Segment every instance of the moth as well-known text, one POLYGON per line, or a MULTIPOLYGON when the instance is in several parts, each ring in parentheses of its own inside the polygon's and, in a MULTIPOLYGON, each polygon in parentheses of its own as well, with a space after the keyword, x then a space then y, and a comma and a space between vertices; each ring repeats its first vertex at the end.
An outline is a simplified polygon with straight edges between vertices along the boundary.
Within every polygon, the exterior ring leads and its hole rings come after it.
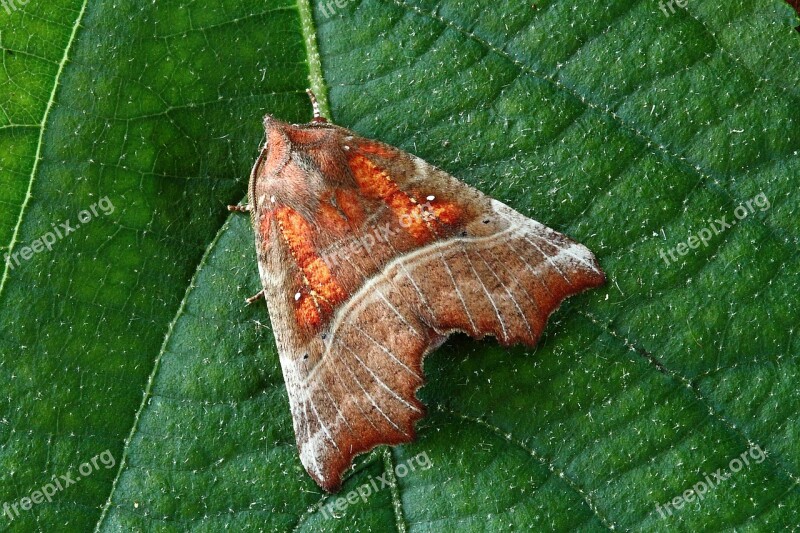
POLYGON ((266 139, 250 175, 247 205, 229 206, 230 211, 249 212, 254 230, 258 267, 263 289, 247 302, 263 297, 267 302, 289 400, 300 458, 309 475, 326 491, 337 491, 354 457, 379 445, 394 445, 415 440, 415 424, 426 412, 415 393, 424 383, 422 360, 456 331, 478 339, 491 335, 502 345, 536 345, 550 315, 566 297, 605 283, 605 277, 595 257, 586 247, 493 199, 421 159, 392 146, 360 136, 323 118, 313 93, 309 89, 314 119, 305 125, 289 124, 267 115, 264 119, 266 139))

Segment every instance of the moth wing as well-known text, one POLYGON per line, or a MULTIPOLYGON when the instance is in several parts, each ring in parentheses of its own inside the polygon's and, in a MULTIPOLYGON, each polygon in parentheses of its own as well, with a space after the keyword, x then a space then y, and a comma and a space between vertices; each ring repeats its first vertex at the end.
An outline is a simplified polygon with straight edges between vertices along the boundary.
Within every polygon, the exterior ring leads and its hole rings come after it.
MULTIPOLYGON (((566 297, 603 283, 605 278, 593 254, 586 247, 498 202, 418 158, 387 145, 358 137, 344 128, 335 128, 319 153, 311 149, 294 152, 289 160, 313 179, 315 171, 325 184, 321 202, 293 206, 290 216, 276 216, 268 230, 271 246, 259 248, 259 263, 291 407, 300 458, 310 475, 327 491, 337 490, 354 457, 382 444, 397 444, 415 439, 414 423, 424 416, 424 408, 415 393, 424 382, 422 362, 425 355, 439 346, 453 332, 464 332, 478 339, 491 334, 502 344, 536 344, 549 316, 566 297), (325 182, 330 174, 338 177, 336 183, 325 182)), ((272 192, 254 189, 254 193, 267 198, 272 192)), ((291 166, 282 169, 291 177, 291 166)))
POLYGON ((421 159, 383 144, 379 157, 372 156, 379 168, 388 168, 402 190, 411 191, 420 205, 428 205, 429 221, 438 237, 425 245, 391 260, 384 268, 384 273, 413 305, 414 313, 438 333, 444 335, 459 331, 476 338, 493 334, 502 345, 521 343, 533 345, 538 341, 549 316, 565 298, 605 282, 605 276, 592 252, 583 245, 495 200, 421 159))

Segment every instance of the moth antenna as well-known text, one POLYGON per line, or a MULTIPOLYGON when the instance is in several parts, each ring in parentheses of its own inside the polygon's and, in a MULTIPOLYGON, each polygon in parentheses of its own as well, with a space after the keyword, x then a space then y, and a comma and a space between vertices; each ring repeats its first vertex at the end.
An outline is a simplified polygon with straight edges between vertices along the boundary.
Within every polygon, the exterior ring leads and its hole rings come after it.
POLYGON ((311 101, 312 106, 313 110, 313 122, 317 122, 324 123, 328 122, 321 114, 319 103, 313 91, 309 88, 307 88, 306 91, 311 101))

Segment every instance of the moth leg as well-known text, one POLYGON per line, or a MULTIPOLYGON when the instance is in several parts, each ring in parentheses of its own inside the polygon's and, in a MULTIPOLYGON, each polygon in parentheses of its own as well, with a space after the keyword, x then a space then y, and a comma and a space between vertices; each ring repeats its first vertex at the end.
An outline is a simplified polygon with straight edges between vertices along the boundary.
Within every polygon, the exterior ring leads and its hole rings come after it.
POLYGON ((251 206, 249 205, 228 205, 227 208, 229 211, 234 212, 247 213, 251 211, 251 206))
POLYGON ((263 289, 253 296, 250 297, 246 299, 246 305, 250 305, 254 303, 260 299, 265 297, 265 290, 263 289))

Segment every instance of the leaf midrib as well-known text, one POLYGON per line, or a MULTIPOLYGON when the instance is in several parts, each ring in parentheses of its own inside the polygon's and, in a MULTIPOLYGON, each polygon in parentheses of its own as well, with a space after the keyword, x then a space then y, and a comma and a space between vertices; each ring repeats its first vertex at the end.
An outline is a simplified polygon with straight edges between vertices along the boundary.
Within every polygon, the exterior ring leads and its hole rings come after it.
MULTIPOLYGON (((131 445, 138 430, 141 418, 151 397, 153 386, 157 377, 161 361, 166 351, 175 327, 183 315, 191 293, 197 286, 196 281, 210 258, 218 242, 229 228, 236 214, 231 214, 208 245, 191 279, 173 319, 170 323, 159 351, 154 361, 153 368, 148 378, 143 394, 141 403, 135 414, 131 429, 123 445, 122 456, 108 495, 94 529, 95 533, 99 533, 111 507, 115 492, 127 464, 127 460, 131 445)), ((316 29, 309 0, 297 0, 297 9, 300 20, 301 30, 306 49, 309 72, 309 83, 317 98, 323 116, 331 117, 327 94, 316 37, 316 29)), ((78 20, 79 22, 89 0, 84 0, 84 5, 78 20)), ((2 284, 0 284, 0 295, 2 292, 2 284)), ((58 77, 54 89, 58 83, 58 77)), ((70 44, 74 36, 74 31, 70 44)))
MULTIPOLYGON (((11 256, 18 241, 19 232, 32 196, 33 186, 35 182, 41 160, 45 134, 49 117, 55 103, 60 81, 66 65, 69 60, 69 55, 76 40, 77 34, 86 11, 88 0, 83 0, 81 7, 73 24, 70 35, 63 54, 58 66, 51 91, 40 124, 30 126, 39 128, 39 136, 37 142, 36 150, 27 189, 20 210, 18 218, 13 230, 10 242, 4 249, 8 250, 7 254, 11 256)), ((7 283, 11 266, 11 261, 4 261, 3 275, 0 279, 0 296, 1 298, 7 283)))
POLYGON ((233 219, 230 215, 206 249, 193 275, 181 301, 178 309, 166 332, 164 340, 154 362, 153 368, 148 378, 143 394, 141 403, 135 414, 131 430, 123 445, 122 456, 107 499, 103 507, 94 531, 99 532, 111 506, 114 493, 127 463, 127 459, 131 444, 139 427, 139 423, 151 397, 153 386, 159 370, 161 361, 166 351, 175 327, 183 314, 192 291, 197 287, 196 281, 212 254, 218 242, 230 225, 233 219))

